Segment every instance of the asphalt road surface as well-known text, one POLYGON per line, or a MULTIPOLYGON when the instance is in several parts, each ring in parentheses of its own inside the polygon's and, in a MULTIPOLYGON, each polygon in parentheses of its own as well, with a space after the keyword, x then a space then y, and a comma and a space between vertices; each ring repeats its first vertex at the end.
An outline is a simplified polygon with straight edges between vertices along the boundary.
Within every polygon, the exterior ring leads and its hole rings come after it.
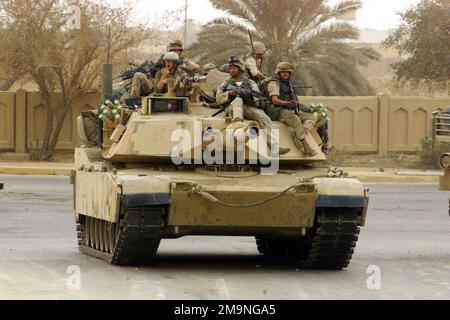
POLYGON ((156 263, 153 267, 139 268, 110 266, 104 262, 81 254, 77 249, 71 187, 67 177, 42 177, 0 176, 0 181, 7 183, 0 195, 0 299, 244 299, 450 299, 450 218, 448 212, 450 192, 439 192, 437 185, 371 185, 371 200, 366 227, 362 231, 351 265, 345 271, 320 271, 298 270, 294 266, 266 260, 258 254, 253 238, 207 237, 188 237, 176 240, 163 240, 156 263))

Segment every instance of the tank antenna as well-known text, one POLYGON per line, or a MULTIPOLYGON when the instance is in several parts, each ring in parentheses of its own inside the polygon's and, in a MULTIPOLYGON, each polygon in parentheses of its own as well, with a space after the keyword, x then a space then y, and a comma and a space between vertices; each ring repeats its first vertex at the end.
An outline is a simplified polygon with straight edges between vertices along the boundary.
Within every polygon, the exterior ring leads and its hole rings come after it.
POLYGON ((110 57, 111 41, 111 25, 109 25, 108 28, 108 35, 107 52, 107 64, 110 64, 110 57))

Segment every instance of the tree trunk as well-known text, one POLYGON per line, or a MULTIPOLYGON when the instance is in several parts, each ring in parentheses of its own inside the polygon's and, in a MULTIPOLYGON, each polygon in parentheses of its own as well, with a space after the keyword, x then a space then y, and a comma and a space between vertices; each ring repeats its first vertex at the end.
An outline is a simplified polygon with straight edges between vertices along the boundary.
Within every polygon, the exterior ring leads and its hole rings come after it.
POLYGON ((45 142, 45 147, 42 151, 41 160, 50 160, 53 155, 54 150, 58 142, 59 136, 61 132, 63 125, 71 104, 72 100, 63 99, 62 103, 62 107, 58 110, 59 112, 54 113, 51 120, 52 122, 51 131, 48 132, 48 138, 46 133, 47 140, 45 142))
POLYGON ((19 79, 21 75, 17 74, 16 74, 12 76, 11 76, 0 84, 0 91, 8 91, 15 82, 19 79))

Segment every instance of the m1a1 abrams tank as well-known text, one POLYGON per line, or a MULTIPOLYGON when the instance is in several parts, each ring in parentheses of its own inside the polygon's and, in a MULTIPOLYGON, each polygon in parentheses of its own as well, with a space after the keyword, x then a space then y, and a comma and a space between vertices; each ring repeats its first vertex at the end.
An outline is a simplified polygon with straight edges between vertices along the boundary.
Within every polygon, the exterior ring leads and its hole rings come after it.
POLYGON ((440 186, 441 190, 446 191, 450 191, 450 153, 445 153, 440 156, 439 160, 439 164, 442 169, 444 169, 444 176, 440 177, 440 186))
MULTIPOLYGON (((277 161, 260 146, 251 143, 261 135, 257 124, 249 121, 237 127, 223 114, 219 117, 211 117, 213 111, 187 98, 174 97, 171 89, 166 96, 150 96, 143 99, 141 108, 131 110, 108 101, 99 112, 103 121, 103 141, 101 147, 80 147, 75 151, 75 170, 72 177, 75 185, 75 207, 79 247, 84 254, 103 259, 112 265, 148 265, 154 261, 161 240, 193 235, 198 236, 251 236, 256 238, 256 248, 265 256, 292 262, 303 268, 330 269, 342 269, 347 267, 352 257, 361 227, 365 224, 369 193, 358 180, 343 177, 342 172, 310 166, 325 161, 325 156, 320 150, 320 140, 316 134, 308 134, 307 141, 318 153, 313 157, 306 157, 295 147, 287 127, 275 121, 274 128, 279 129, 280 146, 291 148, 290 152, 279 158, 279 170, 270 175, 260 174, 270 166, 266 160, 277 161), (208 161, 203 152, 219 139, 217 134, 213 139, 203 139, 212 133, 222 132, 228 128, 233 130, 229 139, 237 139, 244 129, 253 135, 244 141, 245 159, 239 164, 208 161), (180 147, 180 139, 189 146, 180 147), (184 155, 177 159, 174 155, 184 155)), ((237 147, 226 153, 236 161, 237 147)), ((220 158, 219 148, 209 154, 220 158)))
MULTIPOLYGON (((445 153, 440 156, 439 160, 439 164, 442 169, 444 169, 444 176, 440 176, 440 190, 445 191, 450 191, 450 153, 445 153)), ((450 214, 450 198, 449 200, 449 216, 450 214)))
MULTIPOLYGON (((432 120, 433 144, 434 146, 438 143, 446 143, 450 144, 450 106, 446 110, 433 112, 432 120)), ((445 153, 440 156, 439 161, 439 165, 444 171, 444 176, 440 178, 440 186, 441 190, 450 190, 450 153, 445 153)))

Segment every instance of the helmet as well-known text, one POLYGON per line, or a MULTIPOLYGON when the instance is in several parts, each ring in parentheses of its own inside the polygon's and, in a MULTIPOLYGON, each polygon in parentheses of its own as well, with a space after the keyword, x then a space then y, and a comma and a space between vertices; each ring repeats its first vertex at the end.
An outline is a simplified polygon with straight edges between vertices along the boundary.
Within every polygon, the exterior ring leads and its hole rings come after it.
POLYGON ((229 64, 225 64, 220 67, 220 71, 224 73, 229 73, 230 69, 230 65, 229 64))
POLYGON ((264 54, 267 50, 265 46, 262 42, 255 42, 254 45, 255 54, 264 54))
POLYGON ((239 68, 241 71, 245 71, 245 65, 241 58, 235 56, 231 56, 228 61, 228 64, 231 68, 231 66, 235 66, 239 68))
POLYGON ((218 69, 218 66, 216 64, 212 63, 209 63, 203 66, 203 70, 204 72, 208 72, 214 70, 214 69, 218 69))
POLYGON ((173 52, 169 52, 165 54, 163 58, 163 61, 172 61, 174 62, 179 61, 179 55, 177 53, 173 52))
POLYGON ((174 40, 170 42, 167 48, 167 51, 170 52, 171 50, 180 49, 183 51, 184 49, 183 50, 183 45, 181 41, 179 40, 174 40))
POLYGON ((294 67, 291 63, 287 62, 282 62, 278 64, 276 71, 277 74, 281 72, 288 72, 292 73, 294 71, 294 67))

